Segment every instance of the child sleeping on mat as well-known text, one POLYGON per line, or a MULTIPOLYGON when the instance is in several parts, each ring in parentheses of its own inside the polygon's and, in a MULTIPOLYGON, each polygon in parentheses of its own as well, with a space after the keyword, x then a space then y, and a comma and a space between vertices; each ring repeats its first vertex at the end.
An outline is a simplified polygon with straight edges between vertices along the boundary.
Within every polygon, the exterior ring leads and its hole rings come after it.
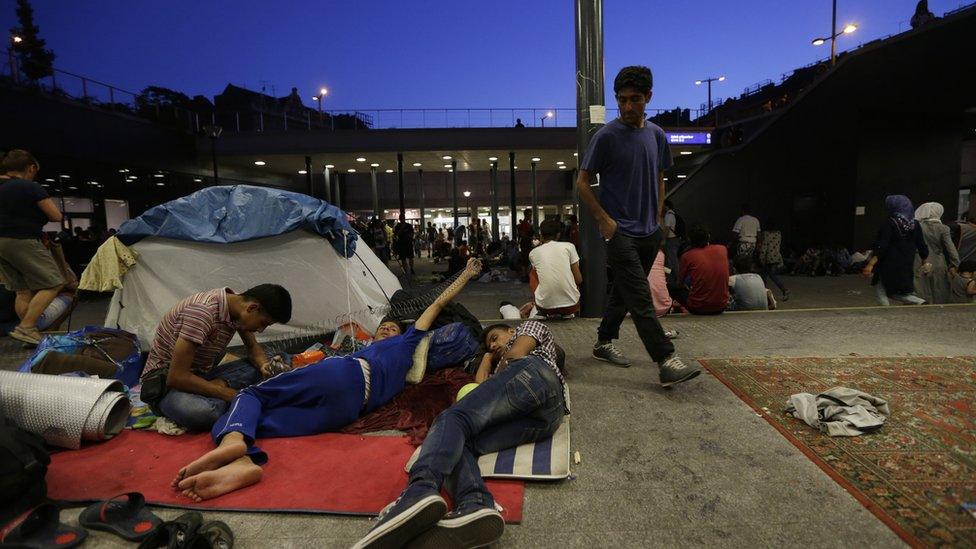
POLYGON ((214 424, 212 435, 217 447, 179 470, 172 483, 173 488, 194 501, 213 498, 258 482, 262 475, 261 466, 269 457, 254 444, 256 438, 298 436, 334 432, 387 403, 403 389, 415 349, 441 311, 481 269, 480 261, 472 258, 455 282, 443 291, 410 328, 405 330, 394 320, 384 320, 377 330, 373 344, 348 356, 330 357, 310 365, 283 373, 242 390, 231 402, 226 413, 214 424))

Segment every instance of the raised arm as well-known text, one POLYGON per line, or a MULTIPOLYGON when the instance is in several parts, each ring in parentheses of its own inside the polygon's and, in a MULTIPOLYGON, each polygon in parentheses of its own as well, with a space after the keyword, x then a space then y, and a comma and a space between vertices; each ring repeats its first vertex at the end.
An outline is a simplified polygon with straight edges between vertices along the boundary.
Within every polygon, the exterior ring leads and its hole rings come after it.
POLYGON ((421 315, 414 324, 415 328, 419 330, 428 330, 436 318, 443 309, 461 290, 466 285, 468 281, 475 277, 480 273, 481 267, 481 261, 475 258, 468 260, 466 267, 454 282, 444 290, 426 310, 421 315))

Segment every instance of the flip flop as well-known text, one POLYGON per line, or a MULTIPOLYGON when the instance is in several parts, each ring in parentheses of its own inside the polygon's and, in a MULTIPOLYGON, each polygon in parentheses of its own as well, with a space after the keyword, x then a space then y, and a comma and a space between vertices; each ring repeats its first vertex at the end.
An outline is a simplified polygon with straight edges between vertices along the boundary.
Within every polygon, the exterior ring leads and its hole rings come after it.
POLYGON ((39 548, 65 548, 74 547, 84 542, 88 535, 86 530, 59 523, 60 511, 56 505, 49 503, 45 503, 24 514, 21 518, 0 529, 0 544, 18 547, 39 548))
POLYGON ((79 516, 79 522, 83 527, 114 533, 125 539, 132 541, 140 541, 153 533, 163 522, 160 518, 145 508, 145 498, 140 492, 125 493, 85 508, 79 516))
POLYGON ((232 549, 234 544, 234 537, 228 525, 221 521, 211 521, 202 525, 198 531, 191 546, 192 549, 232 549))
POLYGON ((182 549, 190 546, 195 538, 198 530, 203 522, 203 517, 199 512, 191 511, 181 515, 172 521, 165 522, 148 537, 143 540, 137 549, 155 549, 161 547, 167 547, 167 549, 182 549))

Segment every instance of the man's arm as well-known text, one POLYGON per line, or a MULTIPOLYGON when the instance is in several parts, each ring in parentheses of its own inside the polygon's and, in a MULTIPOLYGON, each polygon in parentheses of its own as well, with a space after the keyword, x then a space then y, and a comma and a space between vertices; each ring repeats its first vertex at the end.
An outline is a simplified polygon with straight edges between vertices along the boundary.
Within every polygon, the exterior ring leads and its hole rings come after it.
POLYGON ((527 335, 520 335, 515 341, 510 349, 500 359, 495 371, 500 372, 507 368, 509 362, 526 356, 534 350, 538 344, 534 337, 527 335))
POLYGON ((61 222, 63 217, 61 212, 55 204, 50 198, 46 198, 37 202, 36 204, 39 208, 51 222, 61 222))
POLYGON ((481 261, 477 259, 470 259, 465 268, 456 280, 441 293, 435 300, 421 315, 414 324, 414 327, 419 330, 428 330, 436 318, 443 309, 461 290, 466 285, 468 281, 477 276, 481 269, 481 261))
POLYGON ((664 173, 659 171, 658 184, 658 214, 657 218, 659 227, 664 225, 664 203, 666 192, 666 184, 664 180, 664 173))
POLYGON ((571 264, 571 269, 576 285, 580 286, 582 282, 582 276, 579 265, 578 261, 571 264))
POLYGON ((483 356, 475 375, 475 383, 482 383, 490 377, 492 365, 492 359, 493 357, 491 353, 485 353, 483 356))
POLYGON ((617 222, 608 215, 599 202, 595 194, 590 186, 595 175, 584 169, 580 169, 576 185, 579 197, 593 215, 598 224, 600 232, 604 239, 609 240, 613 236, 617 229, 617 222))
POLYGON ((257 341, 254 333, 243 330, 238 330, 238 333, 248 351, 249 357, 252 364, 265 378, 270 375, 269 364, 266 353, 257 341))
POLYGON ((228 401, 232 400, 237 393, 233 390, 226 386, 226 382, 222 383, 206 380, 194 374, 191 369, 193 358, 198 346, 194 343, 179 336, 174 347, 171 363, 166 382, 169 388, 189 393, 196 394, 228 401))

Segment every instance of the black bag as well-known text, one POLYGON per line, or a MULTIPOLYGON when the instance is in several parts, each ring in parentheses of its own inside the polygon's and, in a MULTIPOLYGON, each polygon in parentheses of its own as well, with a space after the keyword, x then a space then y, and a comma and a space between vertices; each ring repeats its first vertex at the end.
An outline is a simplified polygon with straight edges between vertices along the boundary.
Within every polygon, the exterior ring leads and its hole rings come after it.
POLYGON ((143 376, 140 396, 140 400, 149 406, 155 415, 162 417, 164 415, 158 408, 159 404, 168 392, 167 380, 169 367, 161 367, 155 369, 143 376))
POLYGON ((0 525, 5 523, 35 506, 45 499, 47 493, 45 477, 50 458, 43 438, 20 428, 4 416, 0 414, 0 525))

